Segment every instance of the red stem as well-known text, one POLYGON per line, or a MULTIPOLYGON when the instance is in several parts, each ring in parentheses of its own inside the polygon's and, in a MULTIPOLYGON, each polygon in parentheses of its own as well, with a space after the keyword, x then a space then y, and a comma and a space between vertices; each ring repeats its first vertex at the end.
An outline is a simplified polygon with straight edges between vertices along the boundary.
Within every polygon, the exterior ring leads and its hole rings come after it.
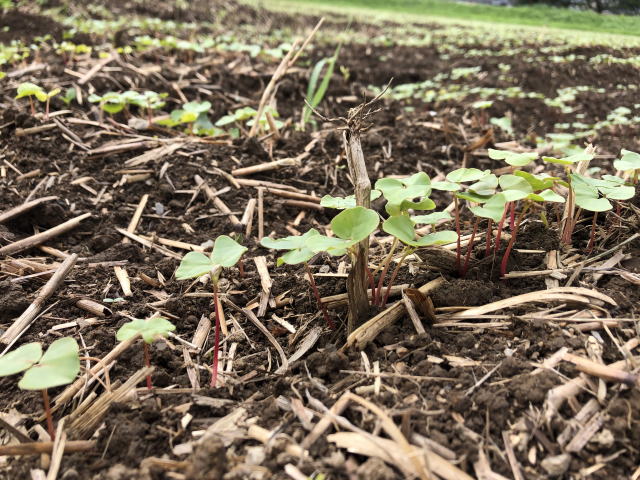
POLYGON ((455 219, 455 223, 457 236, 456 259, 456 267, 458 272, 462 271, 461 270, 461 256, 460 223, 459 208, 459 204, 458 197, 454 195, 455 219))
POLYGON ((598 212, 594 212, 589 242, 587 246, 587 251, 589 254, 593 250, 595 239, 595 235, 597 218, 598 212))
POLYGON ((46 105, 45 116, 44 120, 47 121, 49 117, 50 105, 50 98, 47 98, 46 105))
POLYGON ((31 96, 29 96, 30 105, 31 109, 31 113, 33 117, 35 114, 35 109, 33 100, 31 96))
POLYGON ((385 306, 389 298, 392 286, 399 272, 400 268, 404 261, 411 251, 411 250, 407 249, 403 255, 395 268, 393 272, 386 291, 383 302, 380 306, 385 306))
POLYGON ((510 216, 510 230, 514 230, 515 228, 515 203, 514 201, 511 205, 510 216))
POLYGON ((212 367, 211 387, 215 388, 217 383, 219 356, 220 325, 220 308, 218 298, 218 286, 216 281, 213 284, 214 301, 215 323, 214 346, 214 353, 212 367))
POLYGON ((321 309, 325 320, 330 329, 335 330, 335 326, 333 322, 328 313, 326 306, 322 303, 320 295, 314 278, 309 267, 308 263, 305 263, 306 272, 310 280, 311 286, 318 305, 321 309))
POLYGON ((485 253, 485 257, 488 257, 490 253, 491 242, 492 230, 492 219, 488 219, 488 224, 487 228, 486 241, 485 253))
POLYGON ((497 253, 499 249, 502 231, 504 226, 505 218, 506 220, 506 215, 510 205, 510 201, 505 204, 505 208, 503 214, 503 215, 498 225, 498 227, 495 241, 494 246, 494 253, 497 253))
POLYGON ((50 435, 51 441, 55 441, 55 432, 53 424, 52 412, 51 411, 48 393, 47 389, 43 389, 42 392, 43 402, 47 423, 47 427, 49 435, 50 435))
POLYGON ((469 242, 465 259, 464 267, 460 273, 462 278, 465 277, 468 270, 471 253, 473 249, 474 242, 478 227, 479 222, 479 218, 477 218, 474 225, 471 237, 469 242))
POLYGON ((527 203, 522 210, 520 214, 514 229, 513 229, 511 237, 504 255, 501 264, 501 276, 504 277, 507 272, 507 266, 509 257, 516 240, 518 230, 523 219, 528 209, 529 205, 527 203))
MULTIPOLYGON (((144 360, 146 368, 151 366, 149 345, 144 341, 143 342, 144 360)), ((147 389, 152 391, 152 384, 151 375, 147 375, 146 378, 147 389)))
POLYGON ((375 303, 375 295, 376 290, 375 289, 375 281, 371 272, 370 268, 367 265, 366 269, 366 272, 368 277, 371 291, 372 298, 374 301, 374 305, 375 303))

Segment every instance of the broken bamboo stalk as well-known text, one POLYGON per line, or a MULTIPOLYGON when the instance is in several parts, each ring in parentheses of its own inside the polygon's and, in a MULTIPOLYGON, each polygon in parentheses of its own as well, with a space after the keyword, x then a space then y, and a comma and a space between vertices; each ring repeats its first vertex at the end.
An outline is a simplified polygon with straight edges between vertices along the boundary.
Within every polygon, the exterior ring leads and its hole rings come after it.
POLYGON ((0 248, 0 255, 11 255, 25 250, 43 243, 64 233, 78 226, 82 221, 91 216, 91 213, 86 213, 67 221, 50 229, 12 243, 0 248))
POLYGON ((0 214, 0 224, 4 223, 27 212, 28 211, 44 203, 54 200, 58 198, 57 196, 48 196, 46 197, 42 197, 22 204, 8 210, 0 214))
POLYGON ((34 300, 18 319, 8 328, 0 338, 0 343, 9 345, 22 335, 35 319, 38 315, 45 303, 63 282, 66 276, 76 263, 78 256, 77 254, 72 254, 59 266, 55 273, 48 281, 34 300))
MULTIPOLYGON (((149 195, 145 193, 141 198, 141 199, 134 213, 126 230, 130 233, 134 233, 138 226, 144 210, 148 201, 149 195)), ((122 243, 130 243, 130 238, 126 237, 122 239, 122 243)))
POLYGON ((233 225, 241 225, 240 221, 237 217, 222 200, 215 194, 215 190, 211 188, 201 176, 195 174, 194 178, 198 187, 203 189, 208 199, 212 201, 212 202, 219 211, 226 214, 233 225))
POLYGON ((267 162, 247 167, 240 168, 232 170, 231 174, 236 177, 241 176, 245 176, 254 174, 278 169, 282 167, 292 166, 296 166, 296 167, 300 165, 300 161, 295 158, 285 158, 283 159, 275 160, 271 162, 267 162))
MULTIPOLYGON (((360 349, 364 348, 367 344, 377 337, 380 332, 397 321, 405 312, 405 306, 402 301, 398 301, 356 329, 348 337, 345 347, 356 347, 360 349)), ((444 278, 440 277, 431 281, 419 288, 420 292, 425 295, 439 287, 445 282, 444 278)))
MULTIPOLYGON (((0 456, 11 455, 28 455, 51 454, 53 450, 54 442, 30 442, 28 443, 24 443, 0 446, 0 456)), ((64 446, 64 453, 68 453, 83 452, 94 449, 96 445, 96 441, 90 441, 83 440, 79 441, 67 441, 64 446)))

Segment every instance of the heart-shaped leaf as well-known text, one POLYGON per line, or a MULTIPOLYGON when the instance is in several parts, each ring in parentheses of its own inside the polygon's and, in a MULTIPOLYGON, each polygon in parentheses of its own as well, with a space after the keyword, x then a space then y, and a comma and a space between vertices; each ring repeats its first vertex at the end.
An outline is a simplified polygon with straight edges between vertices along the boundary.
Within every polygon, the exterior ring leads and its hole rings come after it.
POLYGON ((345 254, 349 248, 359 242, 333 237, 329 237, 322 235, 317 235, 309 239, 307 243, 307 248, 311 250, 313 253, 326 252, 334 256, 341 256, 345 254))
POLYGON ((375 189, 381 191, 387 201, 386 209, 391 215, 395 215, 405 211, 410 208, 425 209, 435 208, 435 204, 427 198, 431 192, 431 183, 427 174, 422 171, 409 177, 401 179, 389 178, 384 178, 377 181, 375 185, 375 189), (420 198, 420 202, 414 203, 412 200, 416 198, 420 198))
POLYGON ((394 236, 404 243, 411 246, 418 247, 424 247, 434 245, 451 243, 457 240, 457 234, 452 231, 441 231, 429 234, 417 239, 413 222, 408 216, 393 216, 383 222, 383 230, 387 233, 394 236))
POLYGON ((498 223, 502 218, 504 212, 507 199, 503 192, 494 196, 481 206, 470 207, 470 209, 474 215, 484 218, 489 218, 498 223))
POLYGON ((24 345, 11 352, 6 354, 0 358, 0 377, 5 376, 12 375, 28 369, 40 359, 42 355, 41 343, 33 342, 24 345))
POLYGON ((78 354, 79 350, 77 342, 72 338, 66 337, 57 340, 53 342, 44 354, 38 363, 25 372, 23 377, 18 384, 19 388, 26 390, 41 390, 71 383, 76 377, 80 369, 80 363, 78 354))
POLYGON ((116 335, 117 341, 124 341, 138 334, 140 334, 146 343, 151 343, 159 337, 167 337, 170 331, 174 331, 176 327, 169 321, 162 317, 155 317, 145 320, 135 319, 125 324, 117 331, 116 335))
POLYGON ((554 163, 564 165, 569 165, 583 161, 588 161, 593 159, 594 155, 583 152, 581 152, 569 156, 564 158, 559 158, 544 156, 542 157, 543 161, 550 163, 554 163))
MULTIPOLYGON (((355 195, 350 195, 344 198, 340 197, 334 197, 330 195, 324 195, 321 200, 320 205, 327 208, 331 208, 343 210, 343 209, 352 208, 356 206, 356 202, 355 195)), ((383 193, 378 190, 373 189, 375 190, 371 190, 370 196, 370 200, 373 201, 380 197, 383 193)))
POLYGON ((178 268, 175 273, 176 279, 181 280, 199 277, 208 273, 217 266, 213 263, 211 258, 200 252, 188 252, 182 259, 178 268))
POLYGON ((528 172, 518 170, 514 172, 514 175, 524 178, 529 184, 532 188, 534 192, 544 190, 552 187, 561 178, 541 175, 535 175, 528 172))
POLYGON ((498 180, 497 176, 493 174, 490 174, 483 177, 477 182, 469 186, 469 191, 482 196, 490 195, 494 194, 496 189, 498 185, 498 180))
POLYGON ((632 151, 624 150, 624 148, 621 152, 621 159, 615 160, 614 163, 614 167, 619 170, 623 171, 634 170, 640 170, 640 154, 632 151))
POLYGON ((432 225, 442 221, 447 221, 453 218, 449 212, 443 212, 435 212, 430 214, 424 215, 412 216, 411 219, 415 224, 428 224, 432 225))
POLYGON ((290 251, 278 258, 277 263, 278 266, 284 263, 289 264, 299 264, 307 261, 315 254, 312 250, 308 248, 307 243, 310 238, 320 235, 316 229, 312 229, 300 236, 291 236, 279 239, 272 239, 268 237, 264 237, 261 241, 261 245, 267 248, 279 250, 288 250, 290 251))
POLYGON ((220 235, 215 241, 211 256, 211 261, 215 264, 220 265, 223 267, 232 267, 239 261, 241 257, 248 249, 238 243, 230 237, 226 235, 220 235))
POLYGON ((585 210, 595 212, 599 212, 611 210, 613 208, 610 202, 605 198, 599 198, 590 196, 586 196, 575 194, 575 201, 576 205, 585 210))
POLYGON ((375 211, 361 207, 355 207, 344 210, 331 221, 331 226, 334 233, 340 238, 344 240, 349 240, 355 243, 362 241, 375 231, 379 223, 379 216, 375 211))
POLYGON ((448 182, 459 183, 465 183, 469 182, 476 181, 490 174, 490 171, 484 171, 474 168, 460 168, 453 171, 446 175, 446 179, 448 182))
POLYGON ((560 195, 552 190, 551 189, 548 189, 541 191, 537 194, 546 202, 563 203, 565 202, 565 198, 560 195))
POLYGON ((507 151, 491 149, 488 149, 489 157, 496 160, 503 160, 510 165, 515 166, 523 166, 527 165, 538 158, 538 154, 535 152, 530 152, 518 153, 507 151))
POLYGON ((532 188, 528 181, 521 177, 516 175, 509 174, 505 174, 500 177, 499 181, 500 187, 504 190, 515 190, 523 192, 528 194, 533 192, 532 188))

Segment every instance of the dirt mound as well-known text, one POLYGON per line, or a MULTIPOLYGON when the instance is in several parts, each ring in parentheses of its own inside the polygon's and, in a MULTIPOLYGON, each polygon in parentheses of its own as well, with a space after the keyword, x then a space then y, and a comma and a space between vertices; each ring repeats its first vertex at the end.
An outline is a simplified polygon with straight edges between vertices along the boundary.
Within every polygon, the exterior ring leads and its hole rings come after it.
POLYGON ((26 13, 18 10, 11 10, 0 16, 0 24, 3 28, 0 29, 0 43, 8 43, 14 40, 20 40, 24 42, 29 42, 34 38, 40 36, 51 35, 54 40, 61 41, 63 30, 63 26, 51 18, 40 15, 30 13, 26 13))

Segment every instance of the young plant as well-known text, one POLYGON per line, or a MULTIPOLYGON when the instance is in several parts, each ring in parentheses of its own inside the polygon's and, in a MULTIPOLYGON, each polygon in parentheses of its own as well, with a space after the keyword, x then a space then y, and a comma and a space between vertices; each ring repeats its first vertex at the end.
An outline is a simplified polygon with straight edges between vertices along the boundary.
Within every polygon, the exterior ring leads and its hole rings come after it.
POLYGON ((592 250, 595 240, 595 232, 598 212, 611 210, 613 207, 610 200, 627 200, 631 198, 635 195, 635 187, 626 185, 623 179, 615 176, 605 175, 600 180, 587 177, 575 173, 570 174, 571 188, 574 195, 576 206, 587 211, 593 212, 593 218, 589 243, 587 247, 588 252, 592 250))
POLYGON ((169 118, 156 121, 157 124, 173 127, 186 124, 188 127, 187 132, 191 134, 200 134, 204 130, 215 128, 209 120, 207 114, 211 107, 211 103, 207 101, 202 102, 189 102, 183 105, 181 109, 173 110, 169 118))
POLYGON ((316 63, 310 75, 306 98, 306 102, 302 112, 301 124, 301 128, 304 129, 306 124, 310 119, 314 109, 321 103, 329 86, 340 51, 341 45, 340 43, 331 57, 322 59, 316 63), (318 81, 326 65, 326 70, 318 86, 318 81))
POLYGON ((43 355, 41 344, 36 342, 30 343, 22 346, 0 358, 0 376, 7 376, 25 372, 17 386, 23 390, 42 390, 43 403, 47 421, 48 433, 53 441, 55 433, 47 389, 72 383, 80 370, 79 347, 74 338, 66 337, 54 341, 43 355))
MULTIPOLYGON (((162 317, 153 317, 146 320, 135 319, 125 324, 117 331, 116 336, 117 340, 122 342, 138 334, 142 335, 143 343, 143 351, 145 366, 151 367, 149 345, 160 337, 167 337, 169 333, 177 328, 169 321, 162 317)), ((146 381, 148 390, 152 390, 152 385, 151 376, 147 374, 146 381)))
MULTIPOLYGON (((330 237, 322 235, 313 229, 298 237, 288 237, 275 240, 264 237, 261 243, 264 247, 289 251, 277 260, 278 265, 284 263, 293 264, 306 263, 314 255, 321 252, 325 252, 333 256, 342 256, 348 253, 353 265, 355 261, 355 248, 359 242, 367 238, 375 231, 379 224, 379 216, 375 211, 361 207, 353 207, 345 209, 331 220, 331 228, 336 237, 330 237)), ((307 270, 316 300, 323 311, 327 324, 333 329, 333 323, 322 305, 315 281, 307 265, 307 270)))
POLYGON ((209 274, 213 287, 215 319, 214 352, 212 367, 211 387, 215 387, 217 382, 219 353, 220 322, 223 314, 222 307, 218 297, 218 282, 223 268, 229 268, 235 265, 247 250, 247 248, 239 244, 230 237, 222 234, 216 239, 210 256, 197 252, 190 252, 185 255, 175 273, 176 279, 181 280, 195 278, 209 274))
MULTIPOLYGON (((484 171, 473 168, 460 168, 451 172, 446 176, 445 189, 453 192, 454 203, 455 225, 457 237, 456 252, 456 266, 459 273, 462 277, 466 272, 466 268, 462 266, 461 259, 461 241, 460 212, 459 200, 463 199, 471 202, 480 204, 485 202, 491 197, 497 185, 497 178, 488 170, 484 171), (462 183, 468 183, 475 182, 464 191, 462 183)), ((472 249, 472 241, 469 241, 468 252, 472 249)), ((477 222, 474 226, 474 231, 477 230, 477 222)))
POLYGON ((326 323, 332 330, 336 328, 329 315, 326 307, 322 302, 314 277, 309 267, 308 262, 315 254, 307 245, 309 239, 320 234, 317 230, 312 229, 300 236, 293 236, 277 239, 272 239, 268 237, 264 237, 261 241, 261 245, 267 248, 277 250, 288 250, 286 253, 277 259, 277 266, 284 264, 295 265, 303 263, 308 277, 318 306, 322 311, 326 323))
MULTIPOLYGON (((395 178, 383 178, 378 180, 375 185, 375 189, 380 191, 387 202, 384 208, 390 216, 404 215, 408 215, 409 210, 432 210, 437 206, 429 197, 433 188, 430 179, 427 174, 423 172, 419 172, 409 177, 397 179, 395 178)), ((384 281, 390 265, 391 260, 399 243, 399 239, 395 237, 391 247, 381 266, 382 270, 377 283, 372 292, 374 304, 380 304, 383 300, 382 292, 384 281)), ((376 270, 372 276, 375 277, 376 270)))
POLYGON ((28 82, 20 84, 17 88, 17 94, 15 99, 19 99, 27 96, 29 99, 32 115, 35 115, 35 109, 33 99, 34 95, 39 102, 46 102, 45 116, 45 120, 49 118, 50 100, 51 98, 60 93, 61 89, 57 88, 47 92, 41 87, 35 84, 28 82))
MULTIPOLYGON (((393 284, 406 257, 414 252, 418 248, 445 244, 455 242, 458 237, 456 232, 448 230, 444 230, 428 234, 422 237, 418 237, 415 231, 416 220, 404 215, 392 216, 383 222, 382 227, 383 231, 393 236, 405 245, 402 251, 400 260, 397 263, 388 285, 383 299, 381 303, 382 306, 386 305, 393 284)), ((439 212, 441 217, 443 212, 439 212)))
POLYGON ((124 109, 127 103, 126 99, 121 93, 115 92, 108 92, 101 96, 93 94, 88 97, 88 101, 92 103, 99 103, 101 109, 111 115, 115 115, 124 109))
POLYGON ((618 170, 627 172, 627 171, 631 172, 633 184, 637 184, 640 173, 640 154, 630 151, 623 149, 621 152, 621 159, 614 160, 614 167, 618 170))
POLYGON ((127 99, 129 103, 137 106, 146 111, 149 124, 152 123, 153 110, 157 110, 165 106, 166 102, 163 100, 169 95, 166 93, 159 93, 152 91, 145 91, 142 93, 136 92, 132 92, 131 98, 127 99))
MULTIPOLYGON (((216 127, 221 127, 231 125, 236 125, 238 129, 235 132, 235 136, 239 136, 239 130, 243 130, 243 124, 251 128, 255 123, 258 112, 251 107, 243 107, 228 115, 221 117, 215 124, 216 127)), ((274 119, 274 125, 276 129, 280 129, 284 127, 284 123, 276 119, 279 117, 279 113, 271 106, 267 106, 264 111, 263 115, 258 121, 259 130, 263 132, 269 128, 269 123, 267 119, 267 113, 274 119)))

